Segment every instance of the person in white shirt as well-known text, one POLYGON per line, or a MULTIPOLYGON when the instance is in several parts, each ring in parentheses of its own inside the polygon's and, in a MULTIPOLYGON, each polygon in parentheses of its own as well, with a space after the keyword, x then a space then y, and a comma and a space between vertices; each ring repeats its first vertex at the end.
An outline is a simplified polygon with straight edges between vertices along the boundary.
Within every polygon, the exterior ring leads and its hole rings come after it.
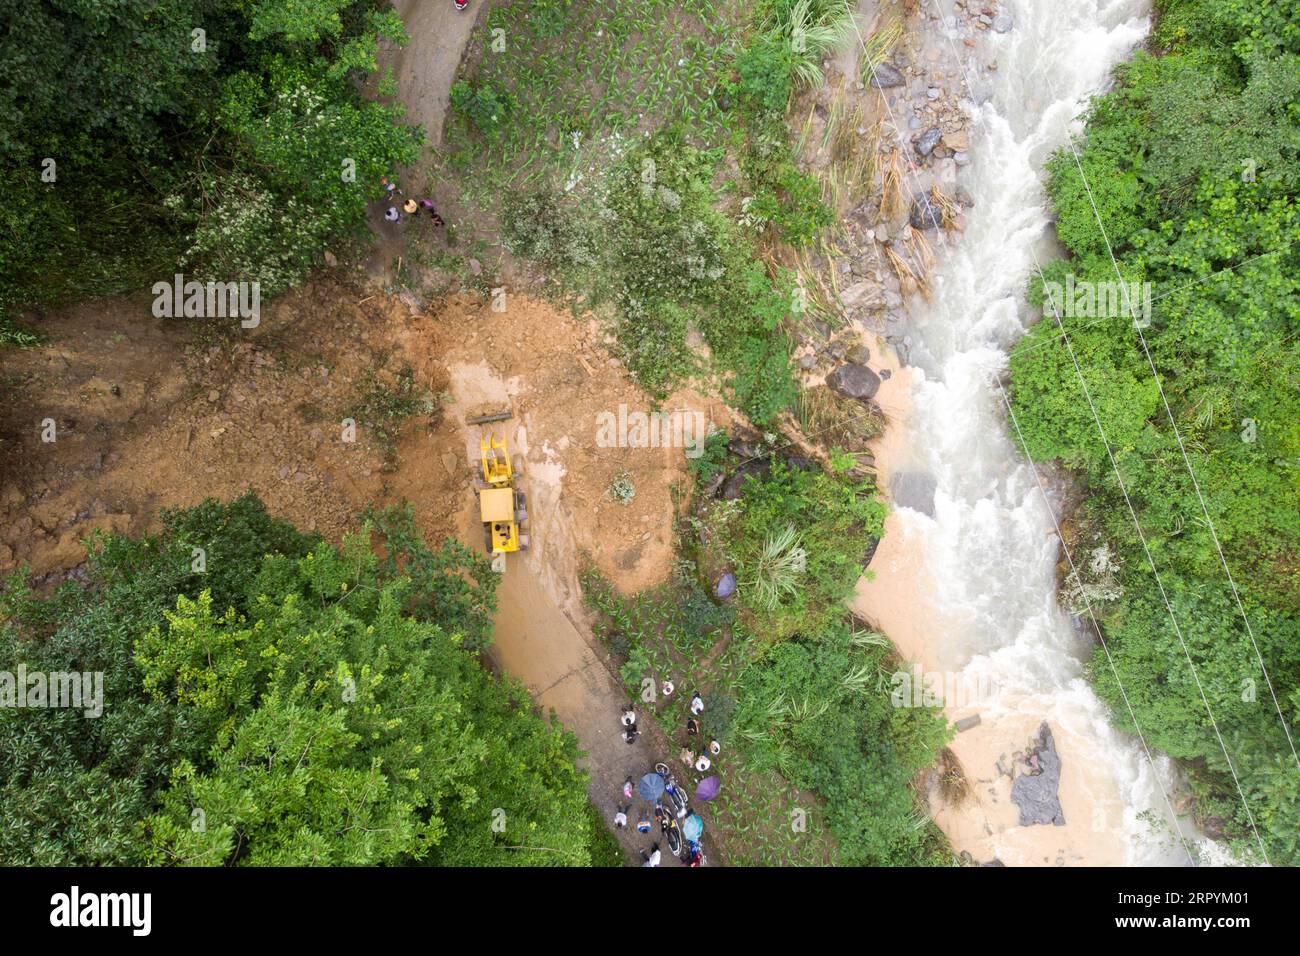
POLYGON ((657 841, 652 845, 650 854, 643 850, 641 852, 641 856, 643 860, 642 867, 657 867, 660 865, 661 855, 657 841))
POLYGON ((619 808, 614 817, 614 828, 619 829, 626 828, 628 820, 627 811, 631 805, 619 808))
POLYGON ((696 770, 701 773, 705 772, 711 767, 711 760, 706 756, 700 755, 694 765, 696 770))
POLYGON ((692 698, 690 702, 690 711, 692 715, 698 716, 704 709, 704 702, 697 692, 692 698))

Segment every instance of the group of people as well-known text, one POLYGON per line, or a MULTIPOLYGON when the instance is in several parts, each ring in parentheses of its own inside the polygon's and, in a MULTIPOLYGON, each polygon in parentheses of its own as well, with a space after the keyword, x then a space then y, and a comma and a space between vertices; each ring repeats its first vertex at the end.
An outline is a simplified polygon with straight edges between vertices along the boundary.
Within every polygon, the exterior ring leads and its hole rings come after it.
POLYGON ((435 208, 431 199, 407 197, 399 203, 398 196, 406 197, 404 193, 395 182, 384 176, 382 183, 385 189, 388 204, 384 214, 385 221, 398 222, 408 216, 413 216, 426 212, 432 220, 435 227, 440 227, 446 224, 435 208))
MULTIPOLYGON (((689 747, 683 747, 679 756, 683 763, 702 774, 710 770, 713 760, 721 751, 721 743, 716 739, 711 739, 697 754, 689 747)), ((633 825, 630 819, 635 782, 630 777, 624 782, 622 790, 623 802, 618 805, 613 822, 615 829, 621 830, 633 825)), ((690 714, 686 724, 687 737, 703 737, 703 728, 700 718, 705 708, 704 700, 699 693, 693 693, 688 705, 690 714)), ((637 726, 637 716, 634 705, 630 704, 623 709, 620 718, 620 735, 630 746, 641 736, 637 726)), ((661 834, 677 824, 673 812, 657 802, 652 810, 660 825, 661 834)), ((655 840, 649 850, 640 850, 643 867, 659 867, 662 857, 659 841, 655 840)), ((650 811, 641 811, 634 824, 639 833, 651 834, 654 824, 650 811)), ((690 843, 688 852, 682 859, 690 866, 701 866, 703 862, 702 851, 697 843, 690 843)), ((675 688, 672 680, 664 680, 659 688, 666 699, 673 695, 675 688)))

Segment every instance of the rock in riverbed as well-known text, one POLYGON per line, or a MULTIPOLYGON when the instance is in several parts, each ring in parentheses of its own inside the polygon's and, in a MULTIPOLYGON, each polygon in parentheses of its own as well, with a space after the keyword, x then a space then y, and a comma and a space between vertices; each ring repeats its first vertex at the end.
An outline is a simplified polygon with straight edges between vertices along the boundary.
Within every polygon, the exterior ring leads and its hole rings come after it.
POLYGON ((934 500, 937 483, 933 476, 924 472, 909 471, 894 475, 890 483, 890 493, 895 504, 902 507, 907 507, 931 517, 935 514, 934 500))
POLYGON ((904 86, 906 82, 901 73, 894 67, 886 63, 880 63, 874 69, 870 81, 870 86, 879 89, 904 86))
POLYGON ((1019 826, 1040 825, 1064 826, 1065 822, 1058 794, 1061 771, 1061 762, 1056 750, 1050 726, 1045 722, 1040 727, 1035 746, 1027 752, 1026 760, 1037 763, 1037 773, 1029 770, 1017 776, 1012 784, 1011 799, 1019 809, 1019 826))
POLYGON ((919 137, 915 145, 915 150, 919 156, 926 157, 932 153, 943 137, 943 133, 941 129, 937 127, 932 127, 919 137))
POLYGON ((919 230, 936 228, 942 224, 942 211, 927 193, 917 193, 914 197, 909 219, 912 226, 919 230))

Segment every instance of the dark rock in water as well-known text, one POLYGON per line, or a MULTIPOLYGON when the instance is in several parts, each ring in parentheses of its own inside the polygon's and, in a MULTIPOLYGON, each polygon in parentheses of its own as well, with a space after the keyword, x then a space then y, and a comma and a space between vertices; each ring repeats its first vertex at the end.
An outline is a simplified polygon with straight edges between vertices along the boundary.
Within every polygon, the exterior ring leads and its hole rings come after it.
POLYGON ((1045 721, 1039 729, 1037 745, 1028 752, 1026 759, 1037 761, 1038 772, 1023 772, 1012 782, 1011 799, 1019 809, 1019 826, 1051 824, 1057 826, 1064 826, 1065 822, 1058 794, 1061 772, 1061 764, 1050 728, 1045 721))
POLYGON ((879 538, 873 538, 867 549, 864 553, 861 560, 861 565, 864 569, 868 567, 878 548, 880 540, 879 538))
POLYGON ((915 228, 921 230, 936 228, 942 224, 942 211, 927 193, 917 193, 914 197, 909 219, 910 224, 915 228))
POLYGON ((718 578, 714 586, 714 593, 715 597, 722 600, 726 600, 730 598, 735 594, 737 587, 736 576, 731 572, 726 572, 718 578))
POLYGON ((859 365, 867 365, 870 359, 870 349, 865 345, 860 344, 853 347, 848 353, 848 360, 859 365))
POLYGON ((874 69, 869 84, 873 88, 881 89, 904 86, 906 82, 902 74, 894 67, 885 63, 880 63, 874 69))
POLYGON ((800 471, 810 471, 816 469, 818 465, 810 459, 802 456, 789 456, 784 459, 786 465, 790 468, 800 471))
POLYGON ((932 127, 920 136, 915 144, 915 149, 917 154, 923 157, 928 156, 932 153, 941 140, 943 134, 941 129, 937 127, 932 127))
POLYGON ((735 500, 742 496, 745 485, 753 478, 759 478, 769 473, 771 468, 769 460, 765 458, 759 458, 745 463, 738 467, 726 481, 722 487, 721 497, 726 500, 735 500))
POLYGON ((991 860, 981 864, 982 867, 1005 867, 1005 863, 996 857, 991 860))
POLYGON ((864 401, 874 396, 880 386, 880 379, 871 369, 856 363, 847 363, 838 367, 828 374, 825 380, 826 385, 843 396, 864 401))
POLYGON ((910 508, 931 517, 935 514, 934 497, 937 484, 934 477, 924 472, 901 472, 893 476, 890 483, 890 492, 895 505, 910 508))

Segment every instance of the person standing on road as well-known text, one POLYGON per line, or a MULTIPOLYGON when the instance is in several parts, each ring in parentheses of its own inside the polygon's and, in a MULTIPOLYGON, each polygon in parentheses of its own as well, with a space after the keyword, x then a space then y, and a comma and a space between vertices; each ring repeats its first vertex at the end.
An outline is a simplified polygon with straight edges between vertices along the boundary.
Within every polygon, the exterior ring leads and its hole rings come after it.
POLYGON ((628 821, 627 812, 630 808, 630 805, 618 808, 613 820, 615 829, 625 829, 628 821))

